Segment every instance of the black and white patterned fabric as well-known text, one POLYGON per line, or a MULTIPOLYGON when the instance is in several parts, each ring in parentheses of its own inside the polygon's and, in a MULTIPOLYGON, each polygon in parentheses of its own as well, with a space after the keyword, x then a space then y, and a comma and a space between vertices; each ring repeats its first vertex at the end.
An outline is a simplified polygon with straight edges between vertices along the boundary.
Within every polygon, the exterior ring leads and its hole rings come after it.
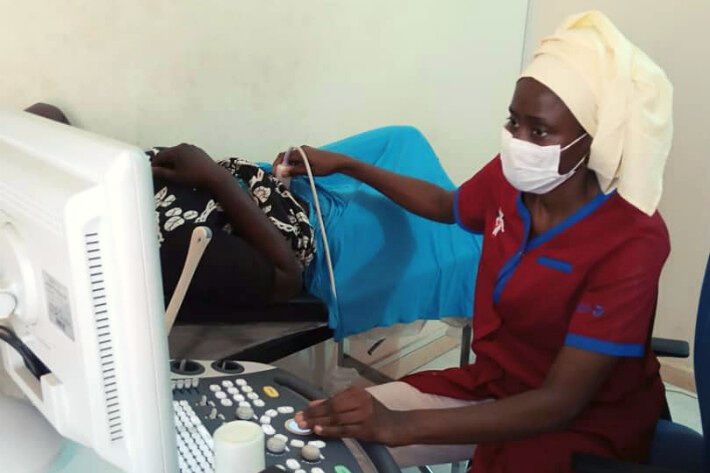
MULTIPOLYGON (((314 233, 307 214, 301 205, 279 180, 253 163, 239 158, 228 158, 217 163, 230 171, 236 182, 252 199, 287 240, 304 270, 314 258, 315 250, 314 233)), ((214 231, 224 231, 232 234, 232 228, 221 206, 216 202, 208 191, 201 189, 194 189, 160 180, 154 179, 156 217, 158 225, 158 240, 161 245, 172 232, 184 225, 206 225, 214 231)), ((153 148, 145 153, 152 159, 162 148, 153 148)))

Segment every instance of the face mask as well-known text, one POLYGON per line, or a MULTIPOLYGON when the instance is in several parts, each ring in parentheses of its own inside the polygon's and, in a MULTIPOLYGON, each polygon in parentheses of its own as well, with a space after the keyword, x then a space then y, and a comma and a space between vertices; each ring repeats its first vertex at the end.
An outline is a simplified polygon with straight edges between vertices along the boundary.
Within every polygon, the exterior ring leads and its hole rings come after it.
POLYGON ((514 138, 508 130, 503 128, 501 144, 501 157, 503 172, 509 183, 520 191, 538 194, 544 194, 554 189, 571 177, 582 163, 586 157, 582 158, 572 170, 562 175, 558 172, 561 153, 575 144, 585 137, 585 133, 563 148, 559 145, 540 146, 533 143, 514 138))

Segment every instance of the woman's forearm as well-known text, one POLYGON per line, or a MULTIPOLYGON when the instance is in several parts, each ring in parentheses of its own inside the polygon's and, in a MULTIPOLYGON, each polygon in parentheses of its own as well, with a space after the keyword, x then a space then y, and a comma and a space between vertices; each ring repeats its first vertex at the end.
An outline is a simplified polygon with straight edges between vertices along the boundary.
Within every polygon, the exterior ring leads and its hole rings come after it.
POLYGON ((558 430, 566 428, 592 400, 618 362, 618 358, 572 347, 562 347, 543 384, 538 388, 492 402, 484 402, 466 408, 416 411, 408 413, 405 421, 397 423, 398 433, 391 435, 395 438, 400 437, 407 443, 444 444, 472 444, 513 440, 558 430))
POLYGON ((577 411, 573 406, 544 389, 537 389, 494 402, 487 402, 467 407, 451 409, 421 410, 396 413, 397 425, 392 434, 397 445, 422 444, 477 444, 491 442, 515 440, 564 428, 576 416, 577 411))
POLYGON ((208 188, 215 198, 219 202, 231 223, 234 233, 243 238, 272 263, 276 270, 274 287, 276 300, 280 300, 291 296, 301 288, 301 270, 295 257, 287 241, 252 200, 248 197, 235 181, 233 176, 226 170, 221 169, 213 178, 208 188))
POLYGON ((365 183, 376 189, 404 208, 413 213, 428 219, 445 223, 454 223, 453 192, 422 180, 401 175, 350 158, 345 160, 340 172, 365 183))
MULTIPOLYGON (((448 223, 454 223, 453 197, 454 193, 425 181, 400 175, 363 162, 343 154, 315 148, 306 147, 314 173, 321 176, 339 172, 354 178, 371 186, 410 212, 431 220, 448 223)), ((294 166, 297 174, 305 174, 305 169, 299 155, 291 159, 296 162, 294 166)), ((284 161, 281 155, 274 164, 279 164, 284 161)))

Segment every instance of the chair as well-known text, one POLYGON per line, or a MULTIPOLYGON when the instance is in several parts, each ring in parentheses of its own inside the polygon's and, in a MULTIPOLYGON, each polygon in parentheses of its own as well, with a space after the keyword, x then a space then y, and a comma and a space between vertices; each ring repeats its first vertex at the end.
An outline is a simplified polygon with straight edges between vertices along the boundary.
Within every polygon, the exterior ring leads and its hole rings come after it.
MULTIPOLYGON (((657 473, 695 473, 710 471, 710 257, 707 264, 699 302, 695 334, 694 363, 697 390, 704 436, 684 426, 674 423, 669 419, 659 420, 651 448, 649 465, 639 465, 579 454, 573 457, 573 470, 580 473, 615 473, 620 472, 657 473)), ((670 355, 677 356, 676 342, 666 340, 661 343, 662 353, 656 352, 659 356, 670 355)))

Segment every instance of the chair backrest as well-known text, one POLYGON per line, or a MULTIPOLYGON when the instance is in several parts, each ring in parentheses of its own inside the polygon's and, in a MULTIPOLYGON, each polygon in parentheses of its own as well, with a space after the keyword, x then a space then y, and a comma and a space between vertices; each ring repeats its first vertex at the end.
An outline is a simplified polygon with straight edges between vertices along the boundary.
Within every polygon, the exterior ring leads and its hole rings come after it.
POLYGON ((694 361, 695 375, 704 436, 706 457, 705 462, 710 466, 710 259, 709 257, 702 286, 697 318, 694 345, 694 361))

